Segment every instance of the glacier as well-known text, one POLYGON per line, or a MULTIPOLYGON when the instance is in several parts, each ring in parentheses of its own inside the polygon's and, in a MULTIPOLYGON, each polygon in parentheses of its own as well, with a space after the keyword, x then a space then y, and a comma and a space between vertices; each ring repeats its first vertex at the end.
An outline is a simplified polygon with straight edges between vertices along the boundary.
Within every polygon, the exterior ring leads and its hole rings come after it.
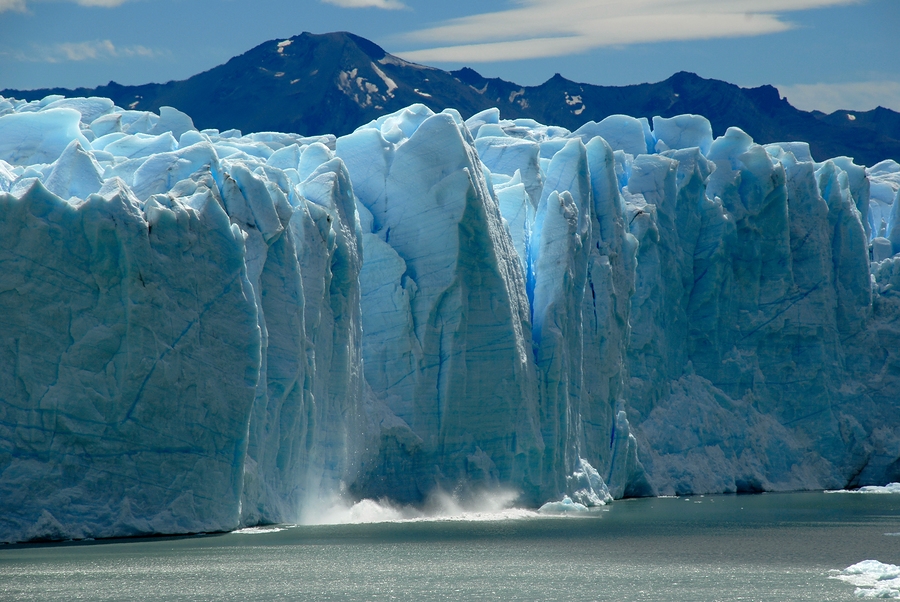
POLYGON ((632 496, 852 488, 900 481, 900 164, 889 160, 867 168, 843 156, 817 164, 802 141, 760 145, 734 126, 717 138, 703 116, 643 119, 617 115, 572 131, 486 110, 465 120, 451 108, 438 114, 419 104, 382 117, 343 137, 195 129, 189 116, 167 106, 155 113, 122 109, 108 99, 48 97, 34 103, 0 97, 0 417, 0 542, 206 532, 297 521, 329 500, 379 498, 412 505, 439 494, 474 498, 490 491, 514 491, 523 505, 564 513, 632 496))

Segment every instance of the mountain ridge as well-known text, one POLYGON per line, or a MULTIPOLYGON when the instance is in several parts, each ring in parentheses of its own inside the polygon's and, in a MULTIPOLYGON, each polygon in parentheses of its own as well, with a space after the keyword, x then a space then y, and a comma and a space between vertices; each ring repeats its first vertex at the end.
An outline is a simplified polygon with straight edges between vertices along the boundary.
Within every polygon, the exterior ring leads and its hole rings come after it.
POLYGON ((498 78, 486 78, 468 66, 452 72, 409 62, 390 54, 374 42, 348 32, 313 34, 305 32, 291 38, 264 42, 222 64, 184 80, 126 86, 112 82, 95 88, 20 90, 1 90, 0 95, 33 100, 52 94, 68 96, 106 96, 124 108, 158 111, 160 106, 172 106, 191 115, 198 127, 249 131, 285 131, 309 135, 328 133, 343 135, 382 115, 419 102, 438 112, 452 106, 465 117, 494 106, 504 118, 528 118, 574 130, 586 123, 620 113, 649 119, 687 113, 702 114, 710 120, 715 135, 722 135, 727 127, 737 125, 760 143, 800 140, 808 142, 815 159, 846 155, 868 166, 885 159, 900 160, 900 113, 880 107, 871 111, 805 112, 794 107, 772 85, 748 88, 682 71, 660 82, 618 86, 601 86, 568 80, 558 73, 538 86, 524 86, 498 78))

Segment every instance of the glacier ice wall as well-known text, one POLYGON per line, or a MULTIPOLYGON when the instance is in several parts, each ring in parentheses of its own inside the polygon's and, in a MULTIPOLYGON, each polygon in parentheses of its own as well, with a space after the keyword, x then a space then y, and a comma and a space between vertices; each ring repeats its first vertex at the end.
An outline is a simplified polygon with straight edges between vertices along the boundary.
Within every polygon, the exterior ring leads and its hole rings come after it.
POLYGON ((585 503, 656 494, 836 488, 886 482, 900 477, 900 296, 900 165, 887 161, 867 169, 844 157, 814 164, 802 142, 761 146, 736 127, 715 139, 707 120, 695 115, 641 120, 619 115, 571 131, 526 120, 505 120, 493 109, 464 120, 452 109, 436 115, 421 104, 387 115, 342 138, 195 129, 188 116, 166 106, 157 114, 119 109, 107 99, 50 97, 32 103, 0 98, 0 297, 4 318, 0 336, 0 541, 226 530, 249 524, 298 521, 308 505, 333 495, 372 496, 417 503, 439 489, 461 495, 499 487, 517 490, 533 506, 566 494, 585 503))
POLYGON ((219 205, 204 191, 182 204, 150 203, 144 210, 121 180, 113 178, 98 193, 71 204, 52 194, 36 179, 20 197, 2 194, 2 249, 3 373, 0 390, 3 408, 0 495, 3 502, 3 538, 103 536, 154 532, 207 530, 238 523, 242 462, 246 446, 246 421, 259 371, 259 336, 256 310, 244 269, 242 242, 219 205))
POLYGON ((362 299, 365 375, 374 395, 400 420, 378 441, 377 470, 364 470, 356 488, 363 492, 417 501, 437 486, 452 488, 458 483, 516 483, 528 491, 540 485, 538 460, 541 452, 528 311, 520 265, 462 119, 451 112, 434 115, 422 105, 379 120, 338 141, 337 153, 347 165, 352 178, 366 178, 354 186, 360 202, 371 215, 372 235, 364 237, 364 255, 377 258, 373 264, 364 264, 362 299), (356 167, 370 156, 385 158, 374 175, 356 167))
POLYGON ((215 531, 250 523, 296 521, 302 500, 336 488, 350 467, 362 420, 361 329, 358 277, 361 264, 361 240, 355 202, 345 166, 332 156, 334 137, 307 139, 289 135, 183 130, 176 142, 172 130, 190 119, 171 108, 158 115, 117 110, 104 99, 83 99, 79 109, 26 103, 0 123, 0 140, 9 142, 0 173, 2 305, 8 317, 1 329, 5 361, 0 394, 0 499, 4 508, 0 538, 7 540, 215 531), (100 113, 89 125, 78 119, 100 113))

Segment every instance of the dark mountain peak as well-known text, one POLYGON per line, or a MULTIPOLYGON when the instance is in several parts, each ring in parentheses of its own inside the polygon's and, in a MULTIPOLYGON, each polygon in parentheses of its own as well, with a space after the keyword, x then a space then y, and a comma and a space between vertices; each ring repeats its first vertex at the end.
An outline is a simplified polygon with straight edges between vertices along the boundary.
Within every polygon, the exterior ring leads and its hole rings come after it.
POLYGON ((674 83, 697 83, 712 80, 707 80, 695 73, 687 71, 679 71, 672 75, 666 81, 674 83))
POLYGON ((745 89, 742 92, 763 111, 770 111, 790 106, 787 100, 782 98, 778 89, 770 85, 765 85, 753 88, 745 89))
POLYGON ((720 80, 704 78, 693 72, 682 71, 674 74, 662 83, 669 86, 674 90, 683 93, 690 91, 704 91, 709 92, 716 90, 718 94, 725 93, 740 93, 740 87, 720 80))
POLYGON ((254 60, 261 55, 266 56, 276 53, 285 57, 301 57, 307 62, 314 59, 321 60, 327 57, 333 59, 342 55, 361 53, 374 61, 379 61, 387 55, 386 51, 373 42, 349 32, 333 32, 322 34, 317 34, 306 32, 302 33, 287 39, 277 39, 269 40, 260 44, 249 51, 231 59, 229 63, 233 61, 254 60))
POLYGON ((463 67, 462 69, 450 72, 452 75, 462 83, 479 88, 483 86, 488 80, 478 72, 468 67, 463 67))
POLYGON ((346 33, 346 36, 351 40, 364 52, 374 60, 380 60, 387 55, 386 51, 376 44, 364 38, 355 35, 351 33, 346 33))
POLYGON ((550 79, 546 81, 543 85, 555 85, 575 83, 567 79, 557 72, 550 79))
POLYGON ((747 92, 751 93, 756 100, 770 104, 780 103, 782 99, 779 90, 771 85, 766 84, 761 86, 747 89, 747 92))

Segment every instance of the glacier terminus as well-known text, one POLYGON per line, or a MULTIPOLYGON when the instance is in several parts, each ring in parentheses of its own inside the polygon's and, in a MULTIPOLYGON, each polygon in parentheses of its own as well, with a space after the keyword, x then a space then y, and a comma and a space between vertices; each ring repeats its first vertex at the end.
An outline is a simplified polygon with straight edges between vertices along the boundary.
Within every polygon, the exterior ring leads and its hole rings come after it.
POLYGON ((572 131, 526 119, 507 120, 494 108, 464 120, 457 111, 413 105, 338 137, 196 129, 188 115, 166 106, 156 113, 122 109, 108 99, 47 97, 40 101, 0 100, 0 542, 222 531, 260 524, 299 522, 308 509, 336 496, 417 504, 439 491, 463 497, 500 489, 516 492, 522 505, 599 505, 625 496, 836 489, 900 481, 900 164, 890 160, 865 168, 846 156, 816 163, 802 141, 760 145, 736 127, 717 137, 703 116, 644 119, 615 115, 572 131))

